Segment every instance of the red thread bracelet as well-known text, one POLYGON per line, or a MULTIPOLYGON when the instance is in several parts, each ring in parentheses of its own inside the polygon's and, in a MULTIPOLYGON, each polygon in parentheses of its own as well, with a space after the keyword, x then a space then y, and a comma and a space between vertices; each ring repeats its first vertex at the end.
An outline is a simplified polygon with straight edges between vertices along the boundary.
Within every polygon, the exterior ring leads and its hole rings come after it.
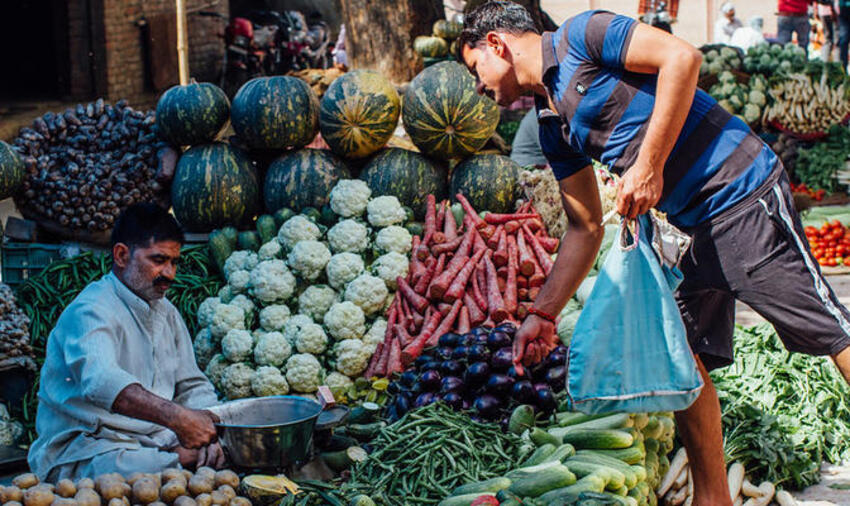
POLYGON ((555 323, 556 319, 555 317, 538 309, 531 307, 528 311, 529 314, 533 314, 546 320, 552 323, 555 323))

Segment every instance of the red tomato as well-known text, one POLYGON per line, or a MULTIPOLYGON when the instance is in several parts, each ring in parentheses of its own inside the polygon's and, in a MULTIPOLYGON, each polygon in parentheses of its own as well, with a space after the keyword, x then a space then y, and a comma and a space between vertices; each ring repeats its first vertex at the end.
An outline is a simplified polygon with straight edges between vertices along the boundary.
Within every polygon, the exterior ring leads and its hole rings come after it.
POLYGON ((837 266, 837 263, 835 258, 830 258, 828 261, 827 265, 831 267, 833 267, 837 266))
POLYGON ((823 257, 817 259, 819 264, 822 266, 826 266, 827 264, 827 259, 823 257))

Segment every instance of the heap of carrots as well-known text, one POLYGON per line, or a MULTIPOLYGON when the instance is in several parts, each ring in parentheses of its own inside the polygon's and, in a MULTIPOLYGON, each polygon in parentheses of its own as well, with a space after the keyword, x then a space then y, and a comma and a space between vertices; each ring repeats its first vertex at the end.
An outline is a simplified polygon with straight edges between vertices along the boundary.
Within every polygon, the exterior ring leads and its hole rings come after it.
POLYGON ((506 320, 518 323, 524 319, 553 265, 551 255, 557 251, 560 240, 548 236, 540 216, 529 202, 525 204, 514 214, 486 214, 482 218, 461 193, 456 197, 466 213, 459 227, 446 200, 438 208, 433 194, 428 196, 423 238, 414 236, 409 273, 406 278, 397 278, 398 290, 388 312, 388 323, 384 341, 379 344, 366 372, 365 376, 388 376, 396 372, 401 372, 427 348, 437 345, 439 337, 448 332, 464 333, 479 325, 494 325, 506 320))

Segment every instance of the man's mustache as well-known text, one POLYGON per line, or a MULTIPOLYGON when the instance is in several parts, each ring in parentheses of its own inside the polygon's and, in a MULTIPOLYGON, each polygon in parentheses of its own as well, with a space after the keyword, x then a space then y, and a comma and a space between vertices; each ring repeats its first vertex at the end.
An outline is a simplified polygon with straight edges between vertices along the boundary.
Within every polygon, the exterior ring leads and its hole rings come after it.
POLYGON ((170 287, 172 283, 173 285, 174 280, 166 277, 164 276, 159 276, 154 279, 153 284, 158 286, 162 285, 166 285, 166 287, 170 287))

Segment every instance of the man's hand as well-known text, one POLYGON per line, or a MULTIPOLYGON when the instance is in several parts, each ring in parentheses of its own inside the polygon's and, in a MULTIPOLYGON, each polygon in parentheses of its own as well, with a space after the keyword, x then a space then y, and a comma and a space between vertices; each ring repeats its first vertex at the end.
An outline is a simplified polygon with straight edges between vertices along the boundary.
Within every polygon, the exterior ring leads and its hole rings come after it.
POLYGON ((178 454, 179 461, 182 467, 196 469, 200 467, 206 466, 218 469, 223 468, 226 463, 225 455, 222 448, 217 442, 208 446, 202 447, 199 449, 188 449, 181 446, 176 447, 173 451, 178 454))
POLYGON ((219 418, 212 412, 205 410, 182 409, 178 415, 173 427, 170 427, 176 434, 182 446, 188 449, 199 449, 205 446, 209 445, 217 440, 217 432, 213 423, 219 421, 219 418))
POLYGON ((515 335, 513 346, 513 362, 519 369, 523 365, 528 366, 540 362, 553 349, 557 346, 558 339, 554 323, 532 314, 527 317, 515 335))
POLYGON ((661 197, 663 186, 662 170, 657 170, 648 164, 639 161, 624 174, 619 183, 616 206, 618 213, 626 219, 634 219, 638 216, 646 213, 657 204, 661 197))

